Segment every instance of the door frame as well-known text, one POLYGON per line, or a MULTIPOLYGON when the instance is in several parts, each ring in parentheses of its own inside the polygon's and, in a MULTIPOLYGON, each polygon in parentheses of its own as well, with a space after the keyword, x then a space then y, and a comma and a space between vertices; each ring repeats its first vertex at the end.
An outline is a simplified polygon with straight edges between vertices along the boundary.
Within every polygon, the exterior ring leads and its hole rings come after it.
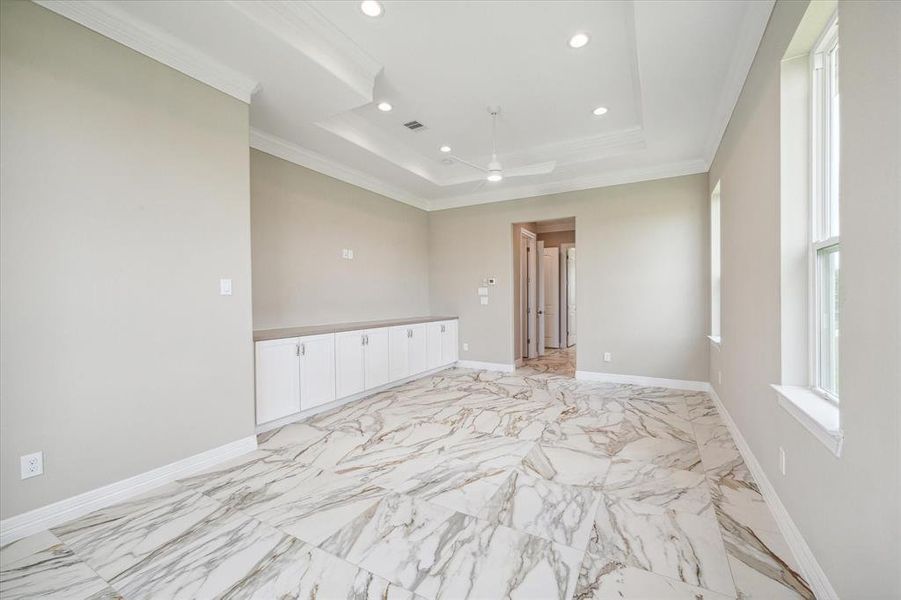
POLYGON ((537 355, 542 357, 545 353, 545 300, 544 279, 545 275, 544 268, 544 241, 538 239, 536 252, 529 259, 535 262, 536 274, 535 281, 530 284, 530 293, 533 286, 537 289, 535 307, 538 310, 533 311, 535 324, 535 342, 537 355))
POLYGON ((534 317, 536 311, 530 309, 536 303, 535 277, 530 273, 536 273, 535 264, 535 257, 537 253, 537 234, 521 226, 520 231, 520 302, 518 320, 518 326, 520 330, 520 347, 517 351, 520 358, 533 358, 537 356, 537 348, 534 342, 537 334, 534 317))
POLYGON ((561 277, 561 287, 560 291, 561 301, 561 322, 562 326, 561 333, 561 347, 566 348, 571 346, 569 342, 570 337, 568 285, 567 250, 576 248, 576 243, 564 243, 560 245, 561 277))

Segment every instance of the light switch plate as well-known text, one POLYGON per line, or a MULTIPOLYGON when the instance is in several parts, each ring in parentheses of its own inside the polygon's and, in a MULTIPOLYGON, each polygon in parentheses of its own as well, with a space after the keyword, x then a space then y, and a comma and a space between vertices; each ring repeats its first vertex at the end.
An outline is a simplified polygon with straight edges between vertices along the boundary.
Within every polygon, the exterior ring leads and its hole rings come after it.
POLYGON ((488 296, 488 288, 486 287, 479 287, 478 290, 478 295, 481 296, 488 296))
POLYGON ((469 346, 467 342, 466 344, 465 341, 462 345, 464 351, 468 351, 469 350, 469 346))
POLYGON ((486 296, 480 296, 480 300, 482 305, 488 305, 488 297, 486 296))
POLYGON ((603 360, 606 362, 611 362, 612 360, 612 354, 609 352, 605 352, 603 356, 603 360))
POLYGON ((232 279, 220 279, 220 295, 224 296, 228 296, 232 295, 232 279))

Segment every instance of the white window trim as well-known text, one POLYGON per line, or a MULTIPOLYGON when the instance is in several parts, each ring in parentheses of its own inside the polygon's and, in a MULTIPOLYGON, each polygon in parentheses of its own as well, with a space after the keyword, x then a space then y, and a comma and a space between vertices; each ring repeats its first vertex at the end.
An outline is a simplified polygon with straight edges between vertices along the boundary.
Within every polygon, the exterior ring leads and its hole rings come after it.
POLYGON ((840 417, 838 405, 826 399, 811 389, 799 386, 790 386, 772 385, 771 387, 777 392, 779 405, 791 415, 818 440, 824 445, 837 457, 841 456, 843 441, 843 433, 840 427, 840 417))
MULTIPOLYGON (((821 118, 826 102, 825 82, 821 79, 815 80, 811 79, 811 131, 814 135, 811 146, 809 239, 810 243, 808 262, 808 321, 809 343, 808 349, 809 365, 808 372, 809 390, 837 407, 839 398, 819 386, 820 374, 820 293, 818 261, 818 252, 825 248, 839 245, 839 236, 832 236, 826 239, 818 239, 823 226, 822 196, 825 190, 829 190, 827 179, 828 170, 823 169, 824 160, 824 141, 830 139, 828 128, 824 126, 825 120, 821 118)), ((817 55, 826 51, 837 42, 837 32, 838 24, 836 12, 831 18, 810 52, 810 73, 815 74, 817 55)))

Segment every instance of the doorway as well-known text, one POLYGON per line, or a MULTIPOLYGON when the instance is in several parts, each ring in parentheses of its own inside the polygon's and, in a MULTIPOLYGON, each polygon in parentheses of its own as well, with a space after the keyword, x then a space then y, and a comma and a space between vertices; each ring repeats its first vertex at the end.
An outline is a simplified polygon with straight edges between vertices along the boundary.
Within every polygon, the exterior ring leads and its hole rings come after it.
POLYGON ((518 365, 551 354, 557 355, 565 353, 570 360, 566 363, 573 364, 576 340, 576 318, 575 217, 513 224, 515 258, 514 263, 514 358, 518 365))

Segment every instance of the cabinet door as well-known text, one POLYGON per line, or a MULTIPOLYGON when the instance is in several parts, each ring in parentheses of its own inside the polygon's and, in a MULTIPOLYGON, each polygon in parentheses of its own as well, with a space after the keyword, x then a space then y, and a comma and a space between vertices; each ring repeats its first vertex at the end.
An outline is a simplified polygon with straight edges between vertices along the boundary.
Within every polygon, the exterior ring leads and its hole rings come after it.
POLYGON ((426 324, 427 332, 427 369, 433 369, 442 365, 442 358, 441 354, 442 342, 441 322, 432 322, 426 324))
POLYGON ((457 321, 447 321, 442 323, 443 328, 441 348, 442 365, 450 364, 457 361, 458 348, 457 347, 457 321))
POLYGON ((405 326, 391 327, 389 333, 389 355, 390 381, 396 381, 407 377, 411 372, 409 368, 409 333, 412 331, 410 327, 405 326))
POLYGON ((364 355, 365 375, 364 380, 366 390, 386 384, 390 381, 389 336, 389 328, 380 328, 365 331, 366 343, 364 347, 364 355))
POLYGON ((409 327, 411 334, 409 341, 408 354, 409 374, 412 375, 420 373, 427 370, 428 366, 428 359, 427 354, 428 350, 427 337, 427 328, 425 324, 417 324, 409 327))
POLYGON ((336 392, 338 399, 364 391, 364 369, 363 356, 364 352, 363 341, 363 331, 349 331, 335 334, 335 346, 336 392))
POLYGON ((256 422, 260 424, 275 420, 299 412, 300 408, 299 367, 297 338, 284 339, 256 342, 256 422))
POLYGON ((301 409, 306 410, 335 400, 335 334, 330 334, 303 337, 299 339, 300 351, 300 387, 301 409))

